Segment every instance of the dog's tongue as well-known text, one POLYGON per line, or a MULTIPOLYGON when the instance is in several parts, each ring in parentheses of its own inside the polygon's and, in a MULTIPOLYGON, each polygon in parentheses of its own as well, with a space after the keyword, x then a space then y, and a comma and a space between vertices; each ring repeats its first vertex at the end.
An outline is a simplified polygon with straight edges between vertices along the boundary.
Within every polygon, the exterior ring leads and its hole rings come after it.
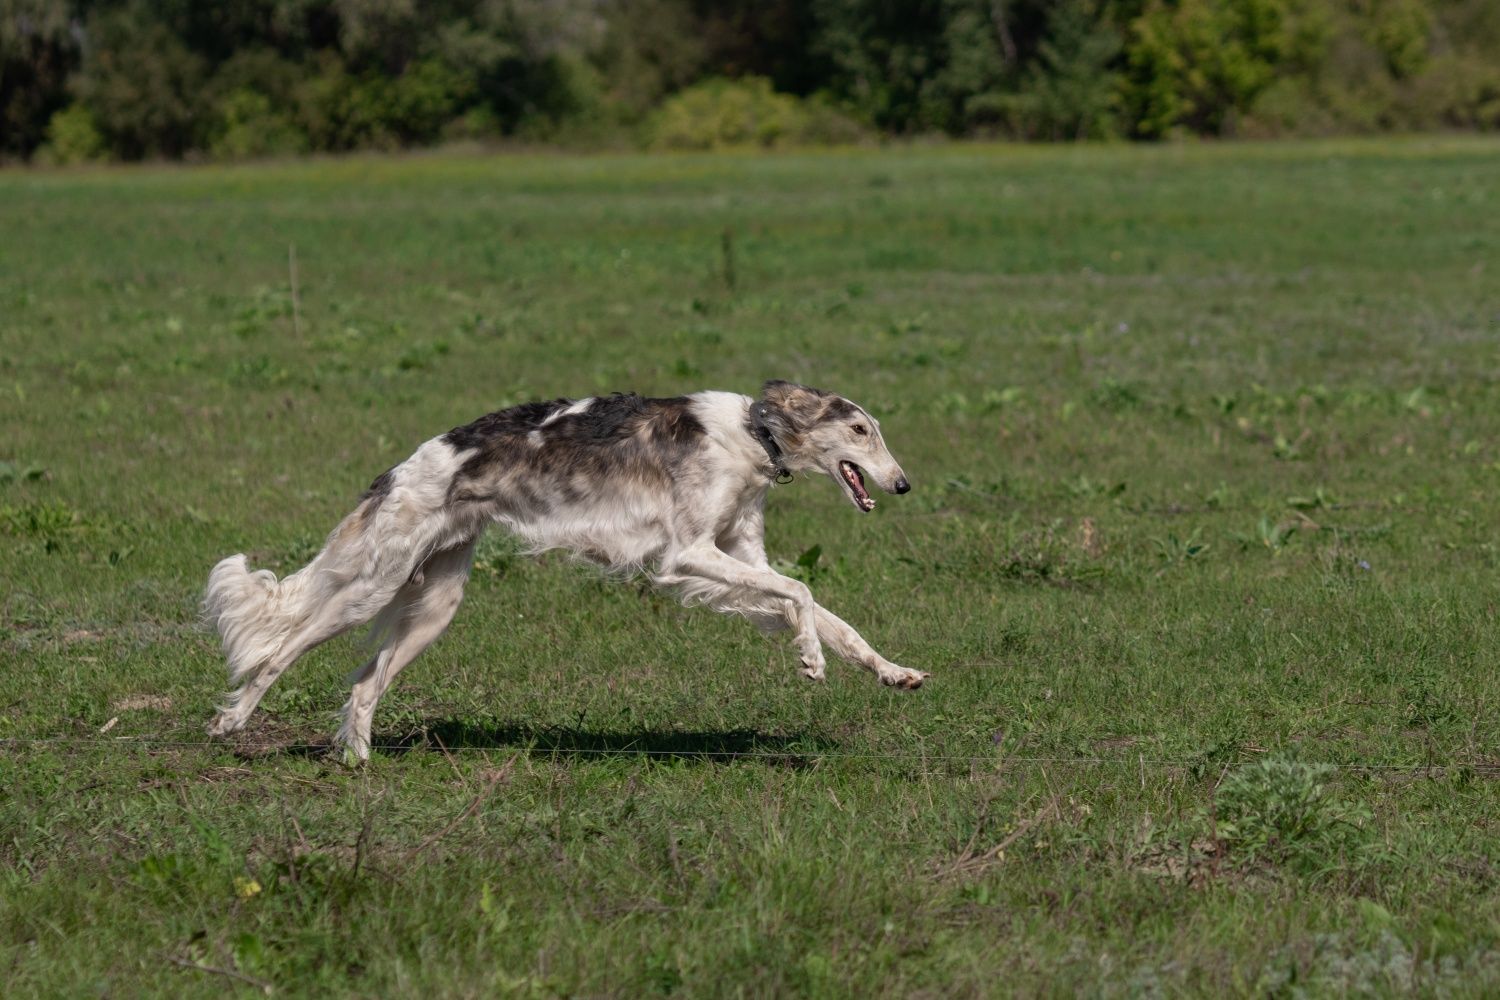
POLYGON ((864 482, 858 468, 848 462, 840 462, 840 471, 851 488, 857 501, 867 510, 871 509, 874 504, 864 486, 864 482))

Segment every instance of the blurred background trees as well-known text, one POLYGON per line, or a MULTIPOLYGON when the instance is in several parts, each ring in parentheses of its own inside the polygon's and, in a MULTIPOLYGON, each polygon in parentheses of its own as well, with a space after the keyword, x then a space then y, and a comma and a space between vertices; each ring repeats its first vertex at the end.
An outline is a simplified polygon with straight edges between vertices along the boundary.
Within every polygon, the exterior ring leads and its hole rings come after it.
POLYGON ((67 163, 109 158, 238 158, 359 149, 390 149, 469 139, 501 139, 569 145, 683 148, 817 143, 934 133, 1044 140, 1319 134, 1396 130, 1500 128, 1500 2, 1493 0, 564 0, 0 0, 0 157, 67 163))

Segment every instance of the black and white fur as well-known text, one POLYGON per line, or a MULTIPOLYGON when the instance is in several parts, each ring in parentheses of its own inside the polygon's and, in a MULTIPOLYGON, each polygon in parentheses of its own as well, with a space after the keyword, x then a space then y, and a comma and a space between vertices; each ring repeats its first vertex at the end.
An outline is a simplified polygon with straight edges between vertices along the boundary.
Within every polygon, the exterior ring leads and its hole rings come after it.
POLYGON ((911 488, 869 413, 841 396, 776 380, 765 385, 761 399, 712 390, 664 400, 629 395, 530 403, 490 414, 422 444, 410 458, 379 476, 309 565, 279 581, 269 570, 251 571, 243 554, 221 560, 210 575, 203 608, 223 640, 233 692, 208 729, 216 737, 241 729, 271 684, 304 653, 336 635, 371 621, 382 640, 377 653, 356 673, 337 739, 354 757, 367 758, 375 705, 397 674, 445 630, 461 602, 477 539, 490 522, 503 524, 533 552, 561 548, 618 573, 642 572, 689 602, 743 615, 766 630, 793 628, 805 676, 824 679, 823 643, 894 687, 917 688, 929 674, 897 666, 873 650, 854 629, 815 602, 806 584, 773 571, 763 548, 763 508, 772 480, 789 472, 822 472, 837 481, 857 510, 874 508, 862 478, 866 473, 885 492, 904 493, 911 488))

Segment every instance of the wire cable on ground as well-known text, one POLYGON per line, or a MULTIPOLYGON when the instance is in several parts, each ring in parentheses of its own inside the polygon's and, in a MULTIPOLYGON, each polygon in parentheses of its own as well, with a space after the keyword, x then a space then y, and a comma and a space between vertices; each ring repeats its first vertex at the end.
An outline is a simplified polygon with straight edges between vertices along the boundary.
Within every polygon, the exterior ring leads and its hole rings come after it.
MULTIPOLYGON (((452 754, 521 751, 534 757, 577 756, 593 758, 732 759, 897 761, 908 763, 1033 764, 1096 766, 1115 765, 1139 768, 1188 768, 1228 763, 1223 761, 1147 757, 1143 755, 1107 757, 1085 756, 1008 755, 1000 752, 987 755, 942 754, 806 749, 698 749, 642 746, 606 747, 528 745, 524 740, 506 744, 446 746, 431 752, 452 754)), ((63 748, 96 746, 129 747, 151 750, 188 749, 215 749, 246 753, 304 753, 334 750, 330 744, 170 739, 147 737, 54 736, 50 737, 0 737, 0 746, 30 747, 45 746, 63 748)), ((1317 762, 1345 772, 1406 772, 1439 776, 1450 771, 1468 771, 1476 776, 1500 777, 1500 763, 1467 761, 1427 761, 1403 764, 1355 762, 1317 762)), ((402 753, 429 748, 423 739, 410 742, 371 745, 371 751, 402 753)))

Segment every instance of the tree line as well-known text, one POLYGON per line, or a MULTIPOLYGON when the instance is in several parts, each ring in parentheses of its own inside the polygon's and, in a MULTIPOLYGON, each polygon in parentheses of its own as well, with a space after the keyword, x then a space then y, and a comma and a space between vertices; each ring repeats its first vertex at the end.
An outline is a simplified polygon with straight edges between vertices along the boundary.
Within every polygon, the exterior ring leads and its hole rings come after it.
POLYGON ((0 159, 53 162, 182 157, 227 159, 496 139, 564 145, 684 148, 836 142, 927 134, 1057 140, 1283 135, 1500 128, 1500 2, 1487 0, 399 0, 0 0, 0 159))

